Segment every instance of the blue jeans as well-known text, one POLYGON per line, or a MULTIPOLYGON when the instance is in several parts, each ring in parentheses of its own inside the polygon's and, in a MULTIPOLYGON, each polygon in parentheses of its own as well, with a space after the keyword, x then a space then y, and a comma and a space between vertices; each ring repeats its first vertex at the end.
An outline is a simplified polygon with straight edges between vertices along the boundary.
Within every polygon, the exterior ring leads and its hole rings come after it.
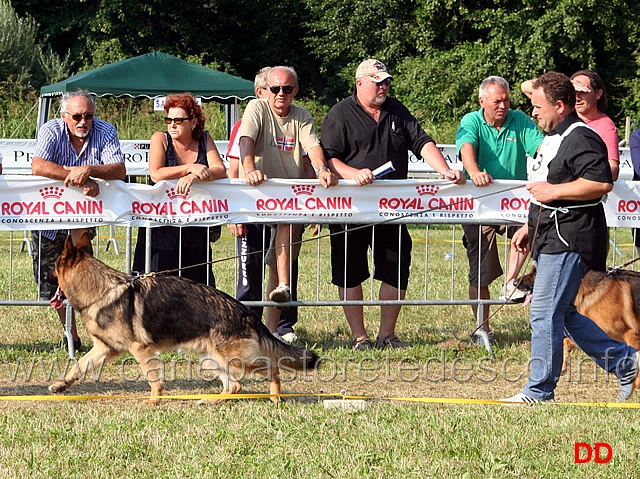
POLYGON ((563 336, 565 335, 573 341, 603 369, 617 376, 624 375, 633 364, 629 359, 637 350, 622 342, 611 339, 606 333, 589 318, 577 312, 574 302, 582 279, 586 272, 584 263, 578 253, 570 251, 553 254, 540 254, 537 263, 537 271, 530 310, 530 322, 532 330, 531 351, 531 369, 528 382, 522 392, 528 396, 536 399, 547 400, 554 398, 554 390, 560 375, 563 358, 563 336))

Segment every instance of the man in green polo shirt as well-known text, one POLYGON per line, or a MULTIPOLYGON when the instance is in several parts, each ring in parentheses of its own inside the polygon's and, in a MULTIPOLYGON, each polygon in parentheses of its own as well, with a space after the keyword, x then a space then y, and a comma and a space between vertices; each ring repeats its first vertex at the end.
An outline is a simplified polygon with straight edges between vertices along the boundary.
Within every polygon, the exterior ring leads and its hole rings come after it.
MULTIPOLYGON (((542 135, 532 120, 523 112, 510 109, 509 84, 503 77, 491 76, 482 81, 479 90, 479 102, 482 109, 468 114, 463 117, 456 135, 456 147, 466 174, 478 188, 492 184, 494 179, 527 180, 526 155, 534 156, 543 139, 542 135)), ((490 299, 489 285, 503 273, 500 263, 495 234, 504 234, 508 232, 505 225, 463 225, 464 235, 463 241, 466 248, 470 266, 469 279, 469 298, 474 299, 490 299)), ((524 261, 525 256, 509 248, 509 256, 505 283, 502 289, 501 299, 524 300, 524 294, 516 288, 514 281, 524 261)), ((489 308, 483 307, 483 328, 491 339, 493 335, 488 324, 489 308)), ((477 305, 471 307, 477 318, 477 305)), ((482 337, 478 336, 478 342, 482 344, 482 337)))

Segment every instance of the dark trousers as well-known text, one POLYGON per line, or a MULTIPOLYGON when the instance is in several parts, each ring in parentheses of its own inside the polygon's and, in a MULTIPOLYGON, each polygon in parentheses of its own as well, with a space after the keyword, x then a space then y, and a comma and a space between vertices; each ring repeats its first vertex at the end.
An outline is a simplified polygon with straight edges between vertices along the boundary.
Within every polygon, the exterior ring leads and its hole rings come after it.
MULTIPOLYGON (((238 278, 236 297, 239 301, 258 301, 262 299, 263 260, 269 247, 271 230, 268 225, 256 224, 247 224, 247 235, 243 238, 237 238, 237 244, 239 257, 238 278)), ((298 317, 297 307, 292 307, 281 313, 277 332, 282 335, 292 331, 298 317)), ((297 300, 298 259, 292 261, 291 282, 290 286, 292 301, 297 300)), ((250 309, 260 318, 262 317, 263 307, 251 307, 250 309)))

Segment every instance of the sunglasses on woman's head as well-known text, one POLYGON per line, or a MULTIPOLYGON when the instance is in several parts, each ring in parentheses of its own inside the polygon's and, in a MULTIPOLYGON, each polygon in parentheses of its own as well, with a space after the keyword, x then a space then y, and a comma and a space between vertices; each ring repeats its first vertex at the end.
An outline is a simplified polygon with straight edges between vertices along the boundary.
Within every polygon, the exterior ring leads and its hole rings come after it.
POLYGON ((270 86, 269 89, 274 95, 277 95, 280 91, 281 88, 283 92, 283 93, 287 95, 292 93, 295 87, 290 85, 286 85, 284 86, 270 86))
POLYGON ((170 124, 174 121, 177 125, 181 125, 184 121, 188 120, 192 120, 193 117, 185 117, 187 118, 175 117, 176 118, 165 117, 164 120, 166 124, 170 124))

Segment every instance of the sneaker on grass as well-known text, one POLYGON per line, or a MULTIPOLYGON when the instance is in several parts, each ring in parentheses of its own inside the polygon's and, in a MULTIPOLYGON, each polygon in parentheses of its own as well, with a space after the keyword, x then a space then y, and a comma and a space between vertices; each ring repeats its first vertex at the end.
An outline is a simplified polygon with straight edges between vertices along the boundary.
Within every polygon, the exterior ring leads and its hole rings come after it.
MULTIPOLYGON (((290 289, 286 283, 282 282, 269 294, 269 300, 275 302, 290 302, 291 296, 290 289)), ((289 306, 281 306, 276 307, 281 310, 287 310, 289 306)))
POLYGON ((630 359, 632 362, 632 366, 623 376, 618 378, 619 385, 620 389, 619 398, 619 402, 623 402, 630 397, 633 391, 635 381, 638 376, 640 364, 640 352, 636 351, 636 352, 630 359))
POLYGON ((554 400, 545 400, 533 398, 522 393, 519 393, 509 398, 502 398, 497 401, 508 403, 524 404, 528 405, 539 404, 554 402, 554 400))
POLYGON ((289 344, 291 344, 297 341, 298 341, 298 337, 296 333, 292 331, 282 335, 282 340, 289 344))
POLYGON ((518 283, 518 280, 513 280, 506 283, 502 286, 499 299, 503 301, 511 301, 520 303, 524 302, 526 297, 530 292, 522 290, 517 287, 518 283))

